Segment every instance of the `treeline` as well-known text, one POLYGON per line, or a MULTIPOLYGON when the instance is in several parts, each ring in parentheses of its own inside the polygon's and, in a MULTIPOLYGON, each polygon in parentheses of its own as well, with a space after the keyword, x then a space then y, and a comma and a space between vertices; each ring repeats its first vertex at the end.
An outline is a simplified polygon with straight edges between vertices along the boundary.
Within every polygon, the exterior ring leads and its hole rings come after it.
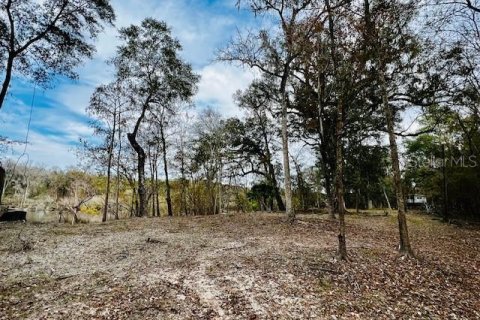
POLYGON ((477 21, 476 11, 466 3, 446 4, 429 2, 397 1, 252 1, 240 2, 258 15, 265 15, 275 28, 239 34, 218 56, 219 60, 245 65, 259 71, 261 76, 234 98, 245 113, 245 118, 218 120, 211 114, 200 114, 195 125, 188 127, 181 111, 193 95, 198 77, 192 73, 188 64, 174 59, 180 47, 171 37, 169 29, 162 22, 146 19, 141 26, 120 30, 125 44, 119 47, 114 63, 117 69, 117 79, 113 84, 99 88, 92 98, 90 113, 101 120, 97 132, 103 134, 107 152, 103 159, 108 172, 116 149, 118 162, 125 161, 140 201, 136 215, 145 215, 148 201, 145 183, 147 160, 152 182, 157 177, 159 157, 163 163, 168 211, 172 215, 169 179, 169 155, 174 159, 182 181, 203 180, 212 194, 212 213, 218 212, 223 194, 214 189, 234 177, 255 177, 260 182, 251 189, 263 207, 286 211, 291 222, 295 217, 293 189, 300 192, 304 207, 309 207, 314 193, 323 194, 331 215, 339 217, 339 250, 342 257, 346 257, 344 214, 348 203, 362 208, 383 197, 387 203, 398 210, 401 252, 408 255, 411 251, 405 215, 406 201, 414 183, 418 193, 426 194, 448 221, 450 214, 472 216, 476 210, 478 186, 472 185, 467 195, 447 198, 449 188, 471 175, 478 179, 479 168, 444 167, 440 175, 462 174, 466 177, 444 181, 441 202, 437 187, 431 186, 437 175, 436 168, 413 162, 403 157, 399 137, 410 138, 407 147, 409 154, 426 157, 431 150, 420 142, 424 139, 443 143, 442 159, 467 153, 473 158, 478 155, 478 52, 475 46, 478 36, 467 22, 477 21), (302 164, 289 151, 293 142, 309 146, 316 161, 317 187, 313 193, 298 167, 302 164), (412 129, 402 128, 403 117, 414 115, 422 127, 412 129), (123 136, 130 145, 123 156, 118 150, 123 136), (396 202, 390 200, 388 186, 393 187, 396 202), (454 26, 461 28, 458 32, 443 31, 454 26), (124 132, 115 141, 116 127, 124 132), (282 154, 282 167, 278 166, 277 155, 282 154))
POLYGON ((199 78, 180 56, 181 47, 165 23, 151 18, 119 31, 122 43, 111 61, 116 71, 114 81, 96 88, 87 111, 94 121, 95 137, 83 142, 82 157, 106 176, 103 221, 107 219, 113 186, 125 180, 133 192, 134 216, 160 215, 159 197, 163 188, 167 214, 197 210, 197 214, 221 212, 226 204, 226 188, 237 188, 239 197, 244 195, 243 182, 254 184, 246 196, 255 200, 261 209, 285 211, 290 221, 295 221, 295 210, 326 205, 332 218, 339 217, 339 253, 342 260, 347 258, 345 226, 347 207, 366 208, 374 204, 395 208, 398 212, 400 253, 412 256, 405 213, 410 195, 421 194, 427 196, 429 209, 442 215, 446 221, 456 217, 478 218, 480 168, 477 162, 479 158, 480 40, 478 29, 480 5, 477 1, 339 0, 244 0, 237 4, 268 21, 268 28, 252 31, 242 30, 217 56, 217 60, 250 67, 260 75, 247 89, 236 94, 235 100, 244 113, 244 117, 225 119, 210 110, 199 110, 193 118, 188 117, 199 78), (176 182, 180 201, 173 203, 172 177, 176 182), (202 202, 187 201, 195 198, 202 188, 202 202), (303 146, 302 153, 291 152, 298 146, 303 146), (315 163, 312 169, 307 162, 315 163))
MULTIPOLYGON (((105 191, 107 187, 107 177, 88 170, 78 168, 62 169, 49 169, 33 166, 19 165, 12 161, 6 161, 4 165, 8 173, 15 172, 13 175, 8 174, 4 194, 5 204, 20 208, 27 208, 34 212, 37 207, 52 209, 53 215, 58 214, 60 209, 77 208, 77 213, 80 212, 97 216, 102 214, 104 206, 105 191)), ((173 213, 177 215, 207 215, 221 212, 250 212, 259 209, 259 204, 249 193, 249 189, 241 186, 234 186, 210 184, 203 180, 187 180, 175 179, 170 182, 173 213), (223 202, 219 200, 220 188, 223 195, 223 202)), ((136 189, 127 178, 121 176, 113 185, 107 210, 109 219, 123 219, 135 216, 138 209, 138 200, 136 189)), ((168 214, 165 198, 165 181, 146 179, 146 186, 148 190, 148 207, 147 211, 149 216, 168 214)))

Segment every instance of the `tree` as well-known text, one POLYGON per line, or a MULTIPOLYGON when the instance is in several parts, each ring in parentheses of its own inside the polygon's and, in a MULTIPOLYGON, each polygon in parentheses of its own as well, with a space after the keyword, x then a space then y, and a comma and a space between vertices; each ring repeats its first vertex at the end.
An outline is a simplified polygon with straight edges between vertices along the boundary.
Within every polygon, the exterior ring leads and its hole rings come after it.
POLYGON ((105 23, 112 24, 115 18, 115 14, 109 0, 50 0, 42 1, 24 0, 20 1, 12 0, 0 0, 0 7, 0 66, 0 72, 5 74, 1 84, 0 99, 0 110, 5 100, 13 75, 17 73, 27 77, 37 83, 46 85, 53 74, 59 74, 71 77, 76 77, 74 69, 86 58, 91 58, 95 50, 91 42, 102 30, 105 23))
MULTIPOLYGON (((111 171, 114 155, 115 139, 121 125, 120 121, 122 110, 128 102, 125 98, 124 90, 121 83, 116 82, 105 86, 98 86, 90 99, 90 104, 87 108, 87 112, 90 116, 95 117, 98 121, 91 123, 94 127, 96 135, 100 135, 105 140, 106 150, 107 181, 105 193, 105 201, 103 211, 102 222, 107 221, 107 214, 109 207, 109 200, 111 180, 111 171)), ((117 208, 115 216, 118 220, 118 178, 117 180, 117 208)), ((121 143, 120 137, 117 142, 121 143)))
POLYGON ((370 209, 369 204, 375 203, 379 205, 383 204, 388 205, 388 200, 385 204, 385 201, 384 190, 385 185, 384 180, 387 175, 387 167, 389 154, 388 153, 388 148, 378 145, 371 145, 359 143, 355 144, 350 143, 346 155, 347 160, 346 167, 346 173, 345 184, 347 190, 354 190, 354 195, 350 194, 350 197, 346 197, 346 202, 350 205, 347 207, 355 207, 357 212, 361 209, 370 209))
MULTIPOLYGON (((158 141, 162 150, 165 180, 166 192, 167 211, 169 216, 173 216, 173 211, 171 193, 171 188, 169 175, 168 160, 167 158, 168 154, 167 131, 169 127, 174 125, 176 119, 179 115, 182 106, 180 101, 173 101, 168 104, 161 104, 157 107, 153 117, 154 124, 158 130, 158 141)), ((184 96, 179 100, 188 100, 191 98, 188 96, 184 96)), ((191 80, 196 81, 195 78, 191 80)))
POLYGON ((459 8, 462 10, 466 9, 471 11, 475 13, 480 13, 480 1, 476 0, 466 0, 452 1, 438 0, 434 0, 432 4, 438 5, 449 6, 459 8))
POLYGON ((347 258, 345 215, 346 212, 344 196, 345 191, 344 186, 344 156, 343 145, 345 121, 345 107, 343 98, 343 91, 345 88, 345 83, 340 73, 342 67, 339 63, 339 58, 337 38, 338 27, 335 24, 334 10, 329 0, 325 0, 328 16, 328 29, 331 59, 333 67, 333 75, 335 80, 336 94, 337 94, 336 107, 335 138, 335 153, 336 157, 335 168, 335 183, 336 203, 335 208, 339 218, 339 226, 338 241, 339 239, 338 253, 341 260, 346 260, 347 258))
POLYGON ((5 178, 6 174, 5 170, 1 165, 0 167, 0 204, 1 206, 2 202, 3 191, 5 183, 5 178))
POLYGON ((118 79, 125 82, 130 89, 129 96, 132 112, 135 116, 133 129, 127 136, 130 144, 137 154, 138 195, 139 205, 137 216, 146 216, 147 197, 145 185, 145 169, 146 153, 143 147, 137 139, 142 126, 146 118, 155 114, 160 106, 168 106, 179 99, 186 100, 194 94, 198 77, 193 73, 190 65, 182 61, 178 56, 181 46, 179 42, 171 36, 171 32, 165 23, 148 17, 138 26, 131 26, 120 30, 120 37, 124 42, 118 49, 114 62, 117 72, 118 79))
MULTIPOLYGON (((434 131, 408 140, 406 144, 407 160, 405 171, 405 185, 409 187, 415 184, 416 193, 426 196, 433 213, 440 215, 447 222, 459 219, 478 220, 477 209, 480 205, 478 179, 479 154, 476 149, 480 146, 480 132, 475 122, 471 120, 469 115, 464 115, 461 120, 471 133, 471 137, 463 134, 464 130, 459 124, 457 111, 453 110, 446 112, 442 110, 436 110, 441 113, 443 122, 436 126, 434 131)), ((434 108, 424 115, 421 124, 426 127, 431 127, 430 122, 435 121, 434 108)))
POLYGON ((254 185, 253 185, 247 195, 250 200, 254 200, 258 202, 258 207, 261 211, 268 210, 266 209, 271 210, 271 206, 268 205, 268 203, 275 195, 275 191, 274 191, 272 186, 268 183, 258 183, 254 185))
MULTIPOLYGON (((303 49, 301 44, 314 34, 310 24, 301 23, 318 19, 321 15, 315 6, 316 2, 312 0, 292 1, 280 0, 276 1, 262 0, 247 0, 247 4, 255 15, 273 13, 279 28, 273 31, 262 30, 258 33, 239 38, 220 54, 220 60, 232 62, 239 62, 252 68, 256 68, 266 75, 276 79, 277 83, 276 90, 278 95, 277 100, 280 106, 282 141, 282 150, 283 160, 286 213, 290 222, 294 221, 295 215, 292 205, 292 197, 289 150, 288 110, 290 105, 289 90, 289 82, 293 63, 300 55, 303 49)), ((241 1, 237 1, 240 6, 241 1)))
POLYGON ((190 133, 191 135, 191 121, 192 117, 189 116, 187 112, 180 114, 180 116, 178 127, 176 134, 177 139, 175 144, 176 148, 174 159, 174 163, 176 167, 180 172, 180 185, 181 189, 180 194, 180 213, 188 216, 189 210, 187 203, 187 194, 188 182, 187 178, 188 164, 188 153, 187 151, 188 145, 191 140, 190 133))
POLYGON ((374 1, 364 0, 365 31, 364 35, 366 45, 370 50, 372 62, 378 75, 378 86, 381 99, 381 107, 389 140, 390 156, 393 174, 393 179, 397 202, 400 243, 399 250, 402 255, 413 256, 413 251, 410 244, 405 209, 405 197, 403 188, 396 128, 399 113, 407 107, 411 107, 416 105, 425 106, 435 103, 436 82, 434 81, 428 85, 426 90, 421 90, 427 80, 431 80, 428 73, 423 70, 429 70, 429 65, 422 62, 422 54, 424 47, 420 40, 410 29, 411 24, 417 12, 416 2, 410 1, 374 1), (428 103, 428 98, 433 98, 433 102, 428 103), (429 95, 432 91, 433 95, 429 95))
POLYGON ((318 166, 322 174, 319 187, 323 187, 326 194, 326 203, 331 219, 335 219, 335 196, 333 188, 335 165, 335 141, 334 137, 335 125, 335 106, 334 87, 332 79, 332 67, 329 42, 329 36, 323 21, 313 22, 315 26, 316 36, 309 39, 302 44, 304 51, 294 66, 294 76, 295 81, 292 85, 295 91, 295 99, 292 105, 296 112, 296 117, 293 118, 295 129, 296 138, 312 148, 318 160, 318 166))
POLYGON ((59 204, 59 222, 65 221, 63 214, 65 210, 73 215, 71 223, 74 224, 79 222, 78 215, 82 207, 96 195, 96 190, 92 182, 92 176, 85 172, 71 170, 59 176, 55 184, 57 196, 57 200, 59 204))
POLYGON ((273 120, 274 116, 271 113, 272 95, 271 84, 267 81, 254 81, 246 91, 242 92, 237 92, 236 97, 237 104, 246 111, 246 119, 242 122, 237 119, 231 119, 227 129, 229 132, 231 145, 233 153, 237 156, 238 167, 242 170, 242 175, 253 174, 263 176, 274 192, 274 196, 279 211, 285 211, 285 206, 281 194, 277 180, 277 173, 276 166, 274 162, 274 156, 279 150, 276 142, 277 128, 273 120))
POLYGON ((201 112, 197 121, 194 126, 195 136, 192 147, 193 154, 190 166, 190 172, 199 176, 200 180, 206 189, 203 194, 206 199, 196 199, 203 200, 204 205, 198 211, 204 214, 216 214, 220 213, 223 207, 222 190, 223 171, 226 160, 227 147, 226 130, 225 122, 222 118, 220 114, 211 109, 206 109, 201 112))

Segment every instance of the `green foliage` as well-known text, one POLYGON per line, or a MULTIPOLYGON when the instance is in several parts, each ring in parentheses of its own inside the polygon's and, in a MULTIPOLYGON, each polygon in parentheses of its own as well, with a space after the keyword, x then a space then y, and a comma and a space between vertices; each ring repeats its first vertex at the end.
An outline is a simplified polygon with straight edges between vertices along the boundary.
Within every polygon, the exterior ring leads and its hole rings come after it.
MULTIPOLYGON (((388 175, 387 170, 389 163, 389 154, 387 148, 376 145, 372 146, 352 145, 347 154, 346 179, 346 189, 353 191, 346 195, 347 206, 352 208, 359 207, 359 209, 367 209, 369 200, 373 202, 374 206, 379 207, 387 207, 387 203, 384 194, 384 188, 389 191, 393 190, 393 185, 387 186, 384 179, 388 175)), ((393 200, 392 205, 396 204, 393 200)))
POLYGON ((89 215, 101 215, 102 213, 102 206, 100 205, 84 205, 83 207, 82 205, 81 212, 82 212, 89 215))
POLYGON ((258 209, 258 205, 257 202, 250 200, 248 196, 248 193, 243 190, 240 190, 235 193, 235 204, 234 204, 236 211, 241 212, 250 212, 254 211, 258 209))
POLYGON ((92 58, 95 48, 92 42, 103 29, 104 24, 113 24, 115 17, 114 11, 109 0, 92 1, 88 0, 62 1, 52 0, 41 1, 24 0, 20 1, 2 1, 1 6, 2 13, 0 17, 0 60, 0 74, 5 72, 6 76, 2 83, 2 90, 0 94, 0 110, 3 104, 13 71, 17 75, 22 75, 34 81, 38 84, 47 85, 53 75, 59 74, 74 78, 76 77, 75 68, 86 58, 92 58))
MULTIPOLYGON (((479 219, 478 210, 480 203, 478 196, 480 192, 478 182, 480 177, 479 156, 474 149, 470 149, 469 143, 460 135, 455 134, 445 135, 444 132, 457 133, 454 122, 447 121, 443 130, 438 133, 420 136, 407 142, 407 155, 408 163, 405 175, 406 186, 411 188, 414 183, 416 192, 426 196, 430 204, 434 206, 435 213, 443 214, 445 201, 452 216, 460 218, 479 219), (447 185, 447 199, 444 195, 444 181, 447 185)), ((480 135, 477 131, 470 139, 475 141, 480 135)))

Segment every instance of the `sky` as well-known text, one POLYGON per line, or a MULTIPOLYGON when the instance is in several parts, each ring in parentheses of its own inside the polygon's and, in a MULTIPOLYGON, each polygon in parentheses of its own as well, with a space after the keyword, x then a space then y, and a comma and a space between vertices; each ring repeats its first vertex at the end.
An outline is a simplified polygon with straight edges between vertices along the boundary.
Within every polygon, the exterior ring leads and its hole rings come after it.
MULTIPOLYGON (((97 85, 109 83, 113 78, 113 70, 105 61, 113 57, 119 41, 117 37, 117 28, 140 23, 144 18, 149 17, 165 21, 172 29, 173 35, 179 39, 183 47, 182 58, 193 66, 195 72, 201 76, 198 93, 194 100, 198 110, 209 106, 226 116, 237 116, 240 112, 233 102, 232 96, 237 90, 246 88, 255 76, 250 70, 214 61, 216 51, 226 46, 237 31, 253 27, 261 23, 247 12, 235 7, 236 0, 113 0, 112 4, 117 14, 116 28, 108 27, 99 37, 96 42, 97 51, 93 59, 86 62, 77 69, 80 78, 74 81, 58 77, 54 79, 52 88, 44 89, 17 78, 12 83, 7 100, 0 111, 0 136, 5 136, 12 140, 25 141, 31 110, 32 118, 28 137, 27 154, 21 161, 29 160, 36 165, 65 168, 76 165, 77 161, 74 150, 80 139, 90 137, 93 131, 88 125, 89 119, 85 113, 90 96, 97 85)), ((15 158, 23 152, 24 145, 15 147, 7 156, 15 158)))
MULTIPOLYGON (((256 76, 252 70, 214 61, 216 52, 227 45, 229 41, 240 30, 253 29, 268 26, 267 18, 255 17, 248 11, 237 9, 235 0, 111 0, 117 16, 115 27, 108 27, 99 37, 95 43, 97 51, 93 59, 86 61, 77 70, 80 79, 74 81, 58 77, 54 79, 52 88, 46 89, 37 87, 18 78, 14 79, 7 99, 0 111, 0 136, 5 136, 12 140, 24 142, 26 138, 29 119, 32 110, 32 119, 28 136, 27 153, 21 160, 38 166, 66 168, 79 164, 74 151, 79 144, 80 138, 92 137, 93 130, 88 125, 89 119, 85 111, 95 87, 113 81, 113 69, 105 62, 115 55, 116 48, 119 43, 117 28, 138 24, 146 17, 152 17, 166 22, 172 29, 173 35, 179 39, 183 47, 182 58, 193 66, 194 71, 201 76, 198 93, 195 98, 196 111, 209 106, 226 117, 241 115, 240 109, 234 105, 233 94, 238 90, 245 89, 256 76)), ((417 128, 416 113, 405 114, 403 127, 410 128, 413 133, 417 128)), ((16 160, 23 153, 24 143, 14 147, 6 156, 16 160)), ((292 154, 304 152, 301 146, 292 145, 292 154)))

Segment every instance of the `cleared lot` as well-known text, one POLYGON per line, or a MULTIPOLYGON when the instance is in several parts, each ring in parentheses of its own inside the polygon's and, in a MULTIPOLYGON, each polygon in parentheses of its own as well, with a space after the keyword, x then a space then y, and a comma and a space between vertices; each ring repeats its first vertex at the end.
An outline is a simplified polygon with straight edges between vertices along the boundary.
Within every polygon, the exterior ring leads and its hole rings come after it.
POLYGON ((396 255, 397 235, 395 216, 349 216, 347 234, 350 259, 349 263, 337 262, 335 256, 337 223, 322 216, 301 216, 294 225, 288 225, 280 214, 240 214, 202 217, 137 219, 89 225, 47 224, 41 225, 17 223, 0 225, 0 319, 182 319, 189 318, 196 319, 361 318, 390 319, 430 318, 473 319, 480 317, 480 231, 476 228, 462 228, 441 224, 430 217, 414 215, 409 217, 412 240, 418 260, 402 260, 396 255))

